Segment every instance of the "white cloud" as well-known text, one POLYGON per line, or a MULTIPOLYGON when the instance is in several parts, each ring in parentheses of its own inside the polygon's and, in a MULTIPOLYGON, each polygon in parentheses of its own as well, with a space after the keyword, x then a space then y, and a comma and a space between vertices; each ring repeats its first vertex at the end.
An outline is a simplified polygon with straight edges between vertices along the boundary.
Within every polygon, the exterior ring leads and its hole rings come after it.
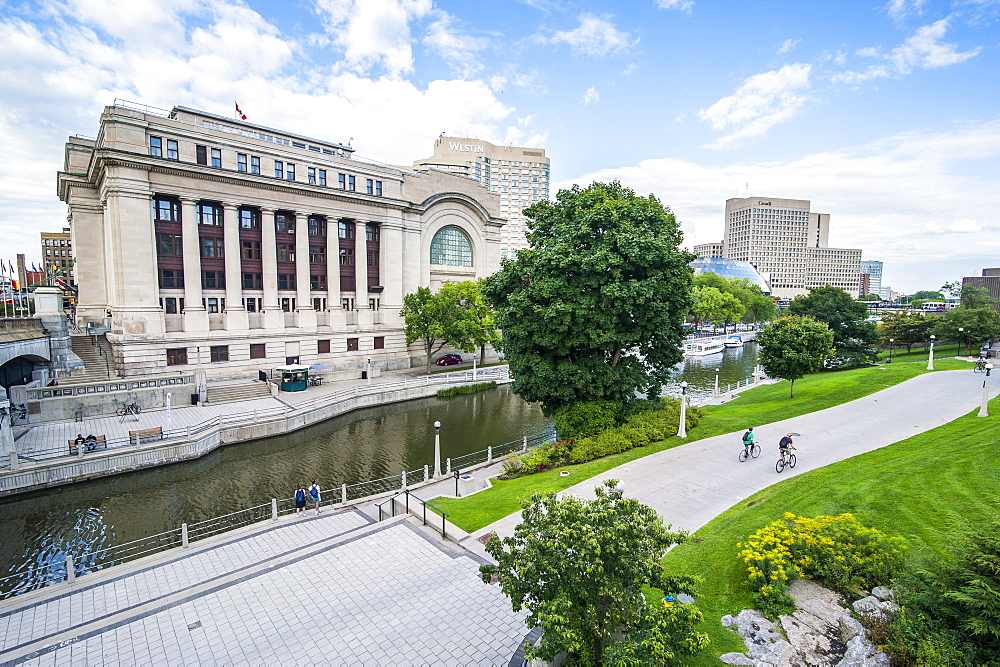
POLYGON ((585 93, 582 99, 582 104, 586 106, 600 101, 600 96, 598 91, 593 87, 589 87, 585 93))
POLYGON ((487 40, 470 36, 461 32, 455 27, 453 18, 445 12, 436 9, 435 14, 436 18, 428 28, 427 35, 423 38, 423 43, 452 65, 455 71, 461 76, 470 77, 482 70, 483 66, 476 58, 476 53, 487 46, 487 40))
POLYGON ((345 65, 356 72, 363 73, 380 66, 392 77, 413 71, 412 37, 410 31, 410 22, 431 12, 432 0, 318 0, 316 7, 335 43, 343 49, 345 65))
POLYGON ((880 59, 884 62, 874 64, 861 71, 849 70, 832 76, 832 81, 853 84, 869 80, 910 74, 915 68, 924 69, 934 69, 958 64, 977 56, 981 51, 981 46, 968 51, 957 51, 957 44, 941 42, 948 30, 949 19, 946 18, 920 28, 902 44, 887 53, 876 47, 867 47, 859 50, 855 55, 880 59))
POLYGON ((656 5, 661 9, 676 10, 682 11, 690 13, 690 11, 693 7, 695 3, 691 0, 655 0, 656 5))
POLYGON ((713 129, 730 132, 711 144, 709 148, 723 148, 746 139, 763 135, 772 127, 793 117, 802 109, 808 99, 801 91, 810 87, 811 65, 799 63, 785 66, 780 69, 751 76, 731 95, 721 99, 709 107, 698 111, 699 118, 711 124, 713 129))
POLYGON ((785 54, 789 52, 793 49, 802 41, 801 38, 797 39, 788 38, 778 47, 777 54, 781 55, 785 54))
POLYGON ((886 8, 887 14, 893 19, 898 21, 903 19, 912 14, 922 14, 923 8, 927 0, 890 0, 886 8))
POLYGON ((620 75, 626 77, 630 76, 637 71, 638 67, 638 63, 630 63, 621 71, 620 75))
POLYGON ((601 56, 614 55, 626 52, 638 43, 638 38, 633 39, 629 34, 618 30, 607 15, 598 16, 593 14, 585 13, 579 17, 580 23, 579 27, 568 31, 556 31, 547 41, 556 44, 565 44, 571 47, 577 53, 590 56, 601 56))
MULTIPOLYGON (((641 194, 653 192, 684 222, 686 246, 722 239, 724 203, 727 198, 744 196, 747 181, 750 195, 811 199, 811 210, 831 214, 831 246, 863 249, 863 258, 884 260, 889 284, 914 291, 932 284, 933 288, 957 275, 975 275, 983 266, 995 266, 1000 250, 1000 223, 994 214, 1000 159, 1000 119, 958 127, 945 133, 911 132, 891 136, 871 144, 779 162, 759 162, 713 166, 669 158, 644 160, 637 165, 598 171, 574 179, 580 183, 618 179, 641 194), (979 178, 968 178, 970 165, 982 165, 979 178)), ((559 182, 555 188, 569 187, 570 182, 559 182)))

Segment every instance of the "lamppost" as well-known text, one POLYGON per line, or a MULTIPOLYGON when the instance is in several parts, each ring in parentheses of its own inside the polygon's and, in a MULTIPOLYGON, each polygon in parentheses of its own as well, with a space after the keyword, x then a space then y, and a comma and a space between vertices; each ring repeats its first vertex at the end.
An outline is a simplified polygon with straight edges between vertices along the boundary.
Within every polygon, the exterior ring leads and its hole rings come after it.
POLYGON ((366 374, 367 384, 370 385, 371 383, 372 368, 371 364, 371 360, 369 357, 367 361, 366 374))
POLYGON ((677 434, 679 438, 686 438, 686 391, 688 384, 685 380, 680 385, 682 392, 680 403, 680 417, 679 426, 677 434))
POLYGON ((985 367, 986 374, 983 385, 983 391, 981 407, 977 417, 988 417, 989 384, 991 371, 993 367, 992 363, 987 363, 985 367))
POLYGON ((477 381, 477 358, 474 353, 473 358, 473 374, 472 378, 474 382, 477 381))
POLYGON ((934 364, 933 366, 934 358, 934 349, 935 335, 930 335, 929 359, 928 361, 927 370, 934 371, 934 364))
POLYGON ((961 356, 961 346, 963 342, 964 336, 964 327, 959 327, 958 330, 959 334, 958 339, 958 348, 956 356, 961 356))
POLYGON ((719 378, 720 368, 717 367, 715 370, 715 380, 713 396, 718 396, 719 392, 719 378))
POLYGON ((440 441, 440 428, 441 424, 439 420, 434 422, 435 436, 435 452, 434 475, 435 480, 441 476, 441 464, 440 441))
POLYGON ((890 354, 889 356, 888 363, 891 363, 892 359, 893 350, 894 344, 894 340, 895 339, 891 338, 889 340, 890 344, 890 348, 889 350, 890 354))

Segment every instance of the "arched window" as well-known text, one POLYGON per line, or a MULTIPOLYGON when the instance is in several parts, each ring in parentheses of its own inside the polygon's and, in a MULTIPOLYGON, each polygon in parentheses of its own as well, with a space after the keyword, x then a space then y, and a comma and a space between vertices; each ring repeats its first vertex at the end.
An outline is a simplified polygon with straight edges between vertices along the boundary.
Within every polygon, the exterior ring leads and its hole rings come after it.
POLYGON ((473 267, 473 251, 470 239, 460 228, 452 226, 447 226, 437 231, 432 240, 430 250, 430 264, 435 265, 462 266, 473 267))

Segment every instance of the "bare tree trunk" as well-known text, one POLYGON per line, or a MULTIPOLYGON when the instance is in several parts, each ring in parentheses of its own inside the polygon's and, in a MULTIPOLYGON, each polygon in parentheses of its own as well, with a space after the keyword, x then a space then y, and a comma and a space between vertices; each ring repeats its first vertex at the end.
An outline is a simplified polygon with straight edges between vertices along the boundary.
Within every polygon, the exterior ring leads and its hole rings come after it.
POLYGON ((791 380, 790 385, 790 398, 794 398, 794 380, 791 380))

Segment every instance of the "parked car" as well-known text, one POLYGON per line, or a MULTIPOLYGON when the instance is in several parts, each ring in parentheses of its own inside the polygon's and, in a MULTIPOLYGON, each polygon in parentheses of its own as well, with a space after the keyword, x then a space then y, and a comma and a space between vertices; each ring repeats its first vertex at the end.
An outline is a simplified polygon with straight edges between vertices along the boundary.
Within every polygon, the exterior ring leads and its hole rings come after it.
POLYGON ((435 363, 442 366, 449 365, 460 364, 463 360, 460 354, 453 353, 449 353, 442 356, 437 359, 435 363))

